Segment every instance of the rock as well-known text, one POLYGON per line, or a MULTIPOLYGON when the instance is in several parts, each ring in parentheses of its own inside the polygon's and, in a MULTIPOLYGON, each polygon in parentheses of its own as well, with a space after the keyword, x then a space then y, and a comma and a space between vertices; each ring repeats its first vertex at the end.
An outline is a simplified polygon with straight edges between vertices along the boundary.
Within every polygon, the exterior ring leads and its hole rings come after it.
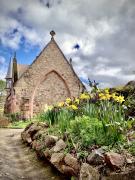
POLYGON ((67 145, 66 144, 61 138, 60 140, 56 142, 56 144, 53 148, 54 152, 58 152, 66 148, 67 145))
POLYGON ((31 135, 26 132, 22 132, 21 135, 21 137, 23 141, 29 143, 27 144, 31 144, 32 140, 30 136, 31 135))
POLYGON ((129 81, 125 86, 125 87, 132 86, 134 89, 135 87, 135 81, 129 81))
POLYGON ((43 128, 48 128, 49 127, 48 123, 44 122, 39 122, 38 125, 39 126, 43 128))
POLYGON ((33 122, 29 124, 25 127, 24 132, 28 130, 34 123, 33 122))
POLYGON ((65 163, 65 164, 74 169, 76 175, 77 174, 78 174, 80 167, 78 160, 72 156, 72 155, 68 153, 68 155, 67 153, 64 159, 65 163))
POLYGON ((51 160, 50 161, 53 165, 58 164, 62 161, 64 157, 64 153, 60 152, 62 153, 53 153, 51 157, 51 160))
POLYGON ((31 143, 30 141, 32 141, 34 136, 41 128, 41 127, 36 124, 32 123, 30 124, 29 124, 21 134, 21 136, 25 143, 26 142, 31 143))
POLYGON ((55 145, 56 141, 58 141, 58 137, 56 136, 47 135, 45 138, 45 142, 44 142, 46 147, 51 147, 55 145))
POLYGON ((99 180, 100 176, 98 170, 95 168, 94 168, 88 164, 87 163, 83 163, 81 167, 79 180, 99 180))
POLYGON ((118 169, 124 165, 125 161, 125 157, 117 153, 111 152, 107 152, 109 153, 105 153, 105 161, 108 166, 113 169, 118 169))
POLYGON ((132 159, 130 159, 126 158, 126 163, 128 164, 132 164, 133 163, 132 159))
POLYGON ((6 117, 1 117, 0 122, 0 127, 9 127, 7 126, 11 123, 10 122, 6 117))
POLYGON ((97 165, 99 165, 104 163, 104 158, 102 149, 96 149, 98 150, 94 150, 87 158, 87 162, 90 164, 97 165))
POLYGON ((44 156, 48 159, 50 159, 53 153, 53 151, 52 150, 47 148, 44 152, 44 156))
POLYGON ((135 168, 133 169, 131 171, 131 169, 127 171, 119 173, 113 172, 110 174, 108 175, 110 176, 104 176, 100 179, 103 180, 135 180, 135 168))
POLYGON ((38 131, 37 131, 36 135, 35 133, 32 139, 35 140, 41 137, 44 132, 44 130, 40 130, 38 131))
POLYGON ((32 144, 32 149, 36 149, 37 143, 37 141, 36 140, 32 141, 32 142, 31 146, 32 144))
POLYGON ((62 162, 64 158, 64 153, 60 152, 62 153, 53 153, 51 157, 50 161, 59 171, 63 173, 62 167, 63 163, 62 162))
POLYGON ((42 128, 36 124, 32 124, 28 130, 27 131, 28 134, 30 134, 31 139, 34 135, 35 133, 36 135, 37 131, 38 131, 42 128))
POLYGON ((62 172, 63 174, 69 177, 72 176, 76 176, 77 175, 73 168, 70 167, 65 165, 63 165, 61 166, 62 172))
POLYGON ((44 147, 43 143, 39 141, 37 141, 36 144, 35 150, 38 151, 42 151, 42 150, 44 147))
POLYGON ((33 143, 32 142, 32 141, 31 137, 27 136, 26 137, 26 142, 29 144, 33 143))
POLYGON ((126 163, 129 164, 134 164, 135 162, 135 157, 130 154, 131 153, 126 153, 125 155, 126 159, 126 163))

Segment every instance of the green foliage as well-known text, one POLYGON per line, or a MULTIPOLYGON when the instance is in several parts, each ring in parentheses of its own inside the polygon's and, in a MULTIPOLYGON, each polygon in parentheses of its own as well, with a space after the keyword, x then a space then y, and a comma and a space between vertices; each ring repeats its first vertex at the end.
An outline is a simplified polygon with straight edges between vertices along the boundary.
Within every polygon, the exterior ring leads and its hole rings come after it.
POLYGON ((79 151, 77 154, 78 159, 83 160, 88 156, 88 152, 86 151, 79 151))
POLYGON ((13 114, 9 114, 8 117, 11 123, 16 122, 22 119, 20 119, 20 116, 21 118, 20 113, 11 113, 13 114))
POLYGON ((134 142, 129 146, 129 150, 131 154, 135 156, 135 142, 134 142))
MULTIPOLYGON (((49 122, 50 126, 48 133, 60 135, 62 138, 65 133, 69 135, 66 138, 68 145, 67 149, 70 150, 75 149, 81 159, 85 159, 85 153, 83 153, 86 149, 94 145, 99 146, 103 146, 112 149, 110 148, 122 149, 127 142, 127 138, 126 134, 129 130, 133 128, 134 124, 134 119, 128 118, 125 115, 125 106, 129 107, 126 103, 129 101, 126 101, 124 106, 123 103, 125 101, 124 97, 120 95, 120 96, 116 93, 111 94, 111 90, 105 89, 107 90, 99 90, 96 84, 92 84, 93 90, 93 94, 89 95, 89 93, 81 94, 77 101, 75 97, 72 101, 69 97, 68 99, 70 102, 67 101, 66 103, 62 102, 61 103, 62 106, 58 106, 51 109, 45 112, 40 115, 40 120, 49 122)), ((134 152, 134 145, 130 146, 130 151, 134 152)), ((130 99, 133 103, 128 103, 134 107, 134 99, 130 99)), ((121 89, 118 90, 123 94, 121 89)))
POLYGON ((112 145, 119 141, 123 139, 122 135, 122 131, 119 131, 119 127, 117 124, 113 124, 107 125, 102 122, 104 121, 99 120, 96 118, 91 118, 87 116, 82 116, 84 117, 76 117, 74 121, 73 119, 70 123, 70 127, 69 131, 74 141, 74 143, 80 141, 83 147, 89 147, 89 146, 94 144, 99 145, 112 145), (106 128, 105 130, 104 126, 105 124, 106 128))
POLYGON ((1 80, 0 81, 0 114, 3 114, 4 109, 5 95, 6 95, 5 92, 5 85, 6 85, 5 81, 1 80))
POLYGON ((124 95, 125 99, 124 105, 128 108, 125 108, 126 119, 127 118, 128 120, 128 117, 135 117, 135 81, 132 81, 130 82, 125 86, 119 90, 115 89, 112 91, 118 92, 120 94, 124 95))
POLYGON ((6 82, 2 80, 0 80, 0 96, 2 96, 5 90, 6 82))
POLYGON ((58 116, 60 112, 58 108, 53 108, 52 110, 48 110, 40 115, 40 120, 43 121, 48 121, 50 125, 54 125, 53 124, 58 122, 58 116))
POLYGON ((130 117, 135 117, 135 93, 133 93, 133 94, 128 96, 125 102, 126 103, 124 103, 127 108, 125 110, 126 116, 128 117, 132 116, 130 117))
POLYGON ((30 120, 24 121, 20 120, 22 121, 17 121, 19 122, 15 121, 7 127, 11 128, 17 128, 22 129, 26 127, 27 125, 31 123, 31 121, 30 120))
POLYGON ((65 109, 53 108, 55 109, 49 110, 48 110, 40 115, 40 117, 39 117, 41 121, 48 121, 50 125, 51 126, 55 124, 59 124, 59 125, 61 132, 65 132, 66 129, 68 125, 70 120, 75 118, 75 112, 71 110, 65 109))

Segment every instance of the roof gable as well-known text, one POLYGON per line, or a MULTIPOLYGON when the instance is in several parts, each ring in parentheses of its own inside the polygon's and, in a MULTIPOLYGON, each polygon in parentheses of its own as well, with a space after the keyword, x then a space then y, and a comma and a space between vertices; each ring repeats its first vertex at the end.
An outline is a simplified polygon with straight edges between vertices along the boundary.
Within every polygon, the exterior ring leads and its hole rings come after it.
POLYGON ((32 63, 21 76, 20 79, 23 78, 25 78, 26 83, 33 85, 36 85, 38 81, 40 81, 41 78, 44 78, 45 75, 52 71, 56 71, 62 78, 66 79, 66 80, 69 85, 70 86, 74 86, 72 85, 77 84, 85 89, 85 87, 75 72, 72 66, 68 61, 60 48, 56 42, 53 36, 54 36, 54 33, 50 41, 40 53, 32 63), (28 79, 31 78, 31 80, 28 79), (68 78, 69 77, 71 78, 68 78))

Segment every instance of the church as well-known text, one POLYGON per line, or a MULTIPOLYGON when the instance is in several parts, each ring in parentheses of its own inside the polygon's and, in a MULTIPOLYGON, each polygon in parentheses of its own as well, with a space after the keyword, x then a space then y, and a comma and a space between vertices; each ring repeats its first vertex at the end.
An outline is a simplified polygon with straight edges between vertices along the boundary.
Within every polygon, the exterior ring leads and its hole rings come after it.
POLYGON ((51 40, 35 59, 31 65, 26 65, 18 64, 17 59, 15 54, 14 58, 10 61, 6 78, 6 82, 7 96, 5 104, 5 114, 20 113, 25 119, 30 118, 39 113, 43 111, 46 104, 49 105, 54 105, 59 102, 63 101, 67 98, 77 97, 79 94, 85 90, 85 88, 73 69, 72 64, 66 58, 56 42, 54 38, 55 32, 51 30, 51 40))

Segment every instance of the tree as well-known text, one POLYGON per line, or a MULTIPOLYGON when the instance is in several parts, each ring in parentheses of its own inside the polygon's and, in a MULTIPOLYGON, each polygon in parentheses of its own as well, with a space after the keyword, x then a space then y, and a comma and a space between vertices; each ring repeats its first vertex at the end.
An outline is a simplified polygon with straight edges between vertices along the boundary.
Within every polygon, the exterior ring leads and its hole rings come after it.
POLYGON ((6 82, 2 80, 0 80, 0 97, 1 97, 5 94, 5 90, 6 82))

